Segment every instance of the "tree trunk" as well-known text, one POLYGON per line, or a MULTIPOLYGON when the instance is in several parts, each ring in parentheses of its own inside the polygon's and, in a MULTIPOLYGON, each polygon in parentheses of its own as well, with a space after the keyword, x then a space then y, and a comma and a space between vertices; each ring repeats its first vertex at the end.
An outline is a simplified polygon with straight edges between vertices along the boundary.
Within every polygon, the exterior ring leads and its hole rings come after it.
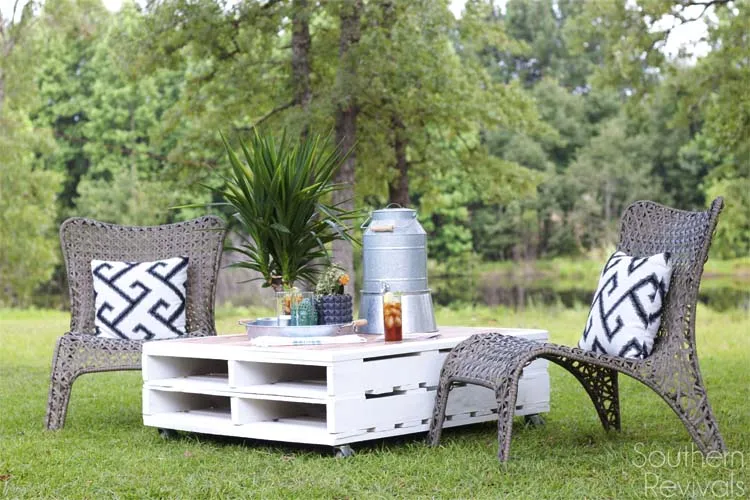
POLYGON ((312 96, 310 78, 310 56, 311 40, 309 28, 309 21, 310 13, 307 0, 293 0, 292 59, 292 75, 295 91, 294 102, 300 106, 303 112, 303 127, 301 133, 301 138, 306 138, 309 133, 310 122, 309 117, 309 106, 312 96))
MULTIPOLYGON (((334 178, 335 182, 342 184, 346 187, 333 193, 333 202, 346 210, 352 210, 354 206, 354 190, 356 157, 354 147, 356 141, 358 108, 353 84, 355 79, 357 63, 352 53, 360 37, 360 19, 362 7, 362 0, 354 0, 343 4, 340 16, 339 66, 337 76, 337 85, 339 93, 339 103, 337 107, 335 128, 337 144, 349 154, 334 178)), ((352 245, 345 241, 335 241, 333 245, 333 259, 351 274, 352 278, 346 288, 346 293, 354 295, 355 286, 354 279, 354 262, 352 245)))
MULTIPOLYGON (((394 149, 395 165, 397 176, 388 184, 388 191, 389 203, 395 203, 405 207, 409 206, 408 175, 408 169, 409 167, 406 156, 406 151, 408 144, 408 139, 403 120, 397 109, 391 109, 391 129, 393 133, 393 140, 392 145, 394 149)), ((380 3, 383 15, 383 27, 386 31, 385 35, 389 42, 392 42, 392 31, 396 21, 396 15, 394 2, 390 0, 385 0, 380 3)))
POLYGON ((408 143, 408 138, 406 137, 404 124, 401 118, 398 114, 394 113, 391 119, 392 128, 394 135, 394 140, 393 144, 395 157, 395 166, 398 173, 397 177, 389 184, 389 203, 396 203, 406 208, 410 204, 409 195, 408 164, 406 156, 406 150, 408 143))

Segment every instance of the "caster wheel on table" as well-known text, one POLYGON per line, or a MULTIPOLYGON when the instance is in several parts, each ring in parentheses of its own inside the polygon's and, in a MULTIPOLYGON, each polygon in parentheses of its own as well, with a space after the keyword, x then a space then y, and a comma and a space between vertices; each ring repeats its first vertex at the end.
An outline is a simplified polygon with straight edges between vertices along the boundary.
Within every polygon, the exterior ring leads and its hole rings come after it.
POLYGON ((355 452, 351 447, 347 445, 342 445, 344 446, 334 447, 334 453, 336 458, 346 458, 354 456, 355 452))
POLYGON ((157 430, 160 437, 165 440, 171 440, 177 438, 178 434, 176 430, 171 429, 159 428, 157 430))
POLYGON ((525 424, 532 427, 541 427, 545 425, 545 422, 543 418, 540 414, 533 414, 524 416, 525 424))

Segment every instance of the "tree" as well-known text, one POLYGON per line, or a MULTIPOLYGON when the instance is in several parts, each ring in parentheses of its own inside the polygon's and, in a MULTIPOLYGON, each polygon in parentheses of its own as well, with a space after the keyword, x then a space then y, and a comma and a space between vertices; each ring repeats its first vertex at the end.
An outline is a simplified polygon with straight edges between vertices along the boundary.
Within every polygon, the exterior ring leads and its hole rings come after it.
POLYGON ((180 174, 183 166, 169 161, 169 149, 180 140, 180 132, 162 128, 163 116, 175 103, 179 97, 179 88, 185 73, 178 70, 160 69, 146 75, 141 74, 134 58, 128 55, 128 50, 141 35, 143 17, 133 4, 126 4, 113 18, 94 45, 89 64, 95 79, 85 104, 87 118, 82 127, 83 150, 89 166, 79 183, 74 203, 78 214, 123 224, 138 225, 156 225, 172 219, 175 214, 168 207, 194 201, 192 189, 183 185, 186 176, 180 174))
POLYGON ((708 173, 718 165, 719 158, 714 155, 705 154, 707 145, 696 140, 703 125, 703 118, 700 114, 689 111, 690 105, 684 101, 685 88, 694 76, 696 68, 686 67, 665 78, 651 94, 643 98, 636 107, 631 107, 629 123, 634 131, 650 138, 651 144, 649 148, 652 154, 652 175, 655 183, 660 183, 663 191, 660 201, 665 204, 688 210, 703 209, 705 205, 705 197, 701 188, 708 173))
POLYGON ((510 0, 507 4, 504 18, 508 35, 516 41, 524 42, 528 49, 519 54, 509 54, 511 74, 530 87, 546 76, 553 77, 561 75, 563 64, 563 55, 564 47, 561 42, 560 23, 555 15, 552 2, 546 2, 523 0, 510 0))
MULTIPOLYGON (((433 182, 437 172, 449 173, 461 168, 470 172, 473 178, 485 181, 492 176, 514 178, 520 166, 490 159, 486 145, 479 135, 488 129, 500 128, 533 130, 539 123, 533 103, 518 85, 494 82, 479 60, 479 53, 489 45, 504 44, 506 39, 498 27, 486 25, 486 5, 480 2, 469 3, 461 21, 458 25, 444 2, 424 2, 374 4, 368 12, 368 28, 362 40, 363 59, 368 62, 358 68, 363 82, 361 104, 366 121, 363 125, 363 180, 366 193, 383 193, 382 185, 389 194, 389 201, 403 204, 409 201, 407 195, 419 194, 423 198, 441 188, 433 182), (382 168, 383 164, 390 166, 384 177, 382 168)), ((479 188, 484 198, 502 194, 494 182, 479 188)))
POLYGON ((681 72, 683 66, 696 56, 692 51, 683 48, 676 58, 670 58, 662 51, 676 26, 703 21, 708 24, 708 43, 711 49, 705 57, 698 58, 688 85, 683 86, 683 99, 693 112, 702 112, 707 130, 718 139, 717 144, 730 150, 750 138, 750 97, 746 91, 747 83, 750 79, 750 41, 747 36, 747 27, 750 23, 750 2, 746 0, 658 0, 629 2, 588 2, 577 18, 570 35, 579 51, 589 36, 601 38, 604 63, 596 73, 598 82, 615 86, 637 97, 648 96, 662 81, 664 75, 681 72))
MULTIPOLYGON (((750 176, 734 168, 721 168, 712 172, 708 179, 705 189, 706 197, 712 199, 718 196, 724 196, 726 205, 717 229, 712 249, 714 254, 720 258, 731 258, 744 257, 750 255, 750 176)), ((745 165, 750 164, 750 158, 744 158, 745 165)))
MULTIPOLYGON (((635 97, 634 103, 648 99, 669 74, 679 78, 679 117, 685 122, 693 121, 691 145, 680 148, 682 165, 707 178, 703 191, 709 196, 715 196, 725 189, 728 196, 727 211, 722 218, 731 221, 746 219, 750 209, 744 194, 750 174, 750 96, 747 90, 750 79, 750 40, 747 28, 750 24, 750 0, 657 0, 632 2, 589 2, 581 12, 575 24, 579 41, 593 34, 601 38, 605 62, 597 73, 598 81, 619 87, 635 97), (702 58, 685 48, 674 58, 667 57, 662 50, 676 26, 704 21, 708 27, 707 43, 711 50, 702 58), (688 70, 685 65, 695 65, 688 70)), ((746 225, 727 222, 732 229, 717 233, 716 247, 726 249, 745 240, 746 225)), ((745 248, 743 242, 735 248, 745 248)), ((699 197, 687 202, 695 203, 699 197)))
POLYGON ((53 152, 42 157, 44 168, 62 175, 64 179, 63 187, 58 197, 59 208, 57 222, 73 214, 80 180, 89 169, 90 161, 84 151, 85 142, 84 126, 88 119, 88 103, 97 77, 90 63, 93 58, 96 42, 100 37, 109 14, 100 3, 89 0, 47 0, 40 15, 40 36, 43 41, 39 44, 36 56, 37 65, 36 84, 39 94, 39 105, 35 108, 32 116, 35 127, 50 131, 54 137, 56 146, 53 152))
POLYGON ((649 141, 648 137, 629 133, 624 123, 625 117, 619 116, 604 123, 598 136, 579 151, 575 161, 566 172, 566 180, 576 191, 576 201, 570 217, 573 217, 576 238, 581 248, 595 248, 613 243, 616 239, 616 223, 626 206, 637 199, 652 199, 658 196, 660 186, 654 186, 650 175, 652 168, 650 161, 649 141))
MULTIPOLYGON (((294 99, 300 106, 304 115, 309 114, 309 106, 312 98, 310 61, 311 39, 309 26, 310 10, 307 0, 294 0, 293 7, 292 32, 292 75, 296 86, 294 99)), ((309 133, 309 117, 305 116, 301 134, 303 140, 309 133)))
MULTIPOLYGON (((14 306, 29 306, 35 288, 49 279, 59 258, 58 249, 55 198, 61 183, 61 176, 38 168, 34 161, 35 152, 40 150, 33 130, 28 121, 21 126, 10 129, 0 125, 0 213, 0 302, 14 306)), ((7 118, 16 119, 19 115, 8 113, 7 118)))
POLYGON ((7 67, 16 47, 22 40, 29 30, 29 25, 33 23, 33 16, 34 2, 27 3, 20 15, 20 21, 16 22, 16 15, 19 2, 15 0, 10 18, 7 18, 0 10, 0 54, 3 58, 0 62, 0 116, 3 116, 3 112, 6 98, 7 75, 10 68, 7 67))
MULTIPOLYGON (((335 174, 334 182, 346 187, 333 193, 333 204, 346 211, 352 211, 354 207, 354 193, 356 158, 357 122, 359 114, 359 104, 357 94, 357 59, 358 46, 361 34, 361 13, 363 4, 361 0, 342 4, 338 15, 340 21, 338 63, 336 78, 336 99, 335 122, 336 140, 339 146, 348 154, 335 174)), ((354 258, 351 242, 337 239, 333 244, 333 257, 344 269, 354 271, 354 258)), ((352 294, 356 286, 353 278, 347 286, 347 293, 352 294)))
MULTIPOLYGON (((490 158, 479 135, 483 127, 533 128, 537 122, 532 103, 517 84, 493 84, 477 60, 471 37, 487 28, 483 20, 485 5, 476 1, 459 26, 444 2, 335 2, 317 4, 289 0, 261 4, 244 3, 223 11, 207 0, 186 3, 181 0, 167 0, 150 6, 154 18, 150 53, 172 66, 187 65, 187 84, 180 100, 165 116, 189 122, 179 146, 185 153, 191 149, 214 150, 204 131, 220 128, 222 121, 241 133, 261 123, 273 131, 288 125, 290 132, 304 127, 334 128, 339 144, 352 151, 336 180, 352 187, 335 195, 336 204, 375 195, 380 206, 389 198, 406 206, 416 194, 423 198, 440 190, 429 183, 436 171, 459 171, 468 159, 472 179, 482 179, 486 184, 471 186, 479 197, 516 196, 521 192, 508 186, 496 187, 495 179, 518 180, 517 189, 529 185, 531 178, 517 165, 490 158), (310 63, 310 93, 304 88, 305 59, 310 63), (199 46, 194 42, 210 30, 211 42, 199 46), (304 32, 305 20, 310 34, 309 51, 304 32)), ((507 42, 497 25, 482 38, 484 45, 507 42)), ((334 248, 336 259, 348 268, 352 259, 334 248)))
POLYGON ((573 239, 569 216, 575 204, 575 188, 565 181, 564 174, 580 149, 596 137, 600 122, 617 114, 621 106, 618 96, 609 90, 591 88, 587 78, 601 56, 597 43, 590 43, 587 49, 574 55, 570 51, 567 31, 571 20, 586 3, 579 0, 566 0, 541 2, 534 0, 509 0, 503 13, 498 7, 492 10, 488 22, 495 24, 503 23, 510 40, 499 49, 491 47, 482 51, 480 59, 487 70, 495 79, 504 82, 521 82, 528 88, 535 101, 543 125, 528 133, 505 129, 483 131, 491 154, 534 170, 540 179, 536 196, 513 200, 508 204, 474 205, 472 223, 476 250, 489 258, 532 258, 543 255, 571 254, 581 250, 573 239))
POLYGON ((51 151, 53 146, 49 134, 35 128, 29 115, 39 101, 33 81, 34 71, 28 71, 28 63, 39 49, 38 25, 33 3, 27 3, 19 20, 15 21, 16 7, 8 20, 0 13, 0 115, 0 303, 15 306, 27 306, 36 287, 50 278, 58 257, 56 236, 55 197, 60 187, 61 178, 53 173, 42 170, 37 159, 38 155, 51 151))

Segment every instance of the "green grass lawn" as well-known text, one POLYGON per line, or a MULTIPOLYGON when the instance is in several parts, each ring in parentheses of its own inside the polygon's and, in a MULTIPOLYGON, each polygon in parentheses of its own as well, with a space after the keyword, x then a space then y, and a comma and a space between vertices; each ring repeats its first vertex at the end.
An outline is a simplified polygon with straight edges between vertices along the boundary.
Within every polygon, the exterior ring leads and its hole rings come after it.
MULTIPOLYGON (((497 441, 495 425, 483 424, 446 430, 440 448, 426 447, 423 434, 355 445, 355 457, 336 460, 328 448, 182 434, 175 440, 163 441, 154 429, 141 425, 140 372, 120 372, 83 376, 75 383, 65 428, 55 433, 42 429, 54 340, 67 328, 68 314, 52 311, 0 311, 0 497, 17 498, 311 498, 377 498, 400 497, 474 498, 579 498, 736 497, 750 496, 750 477, 744 460, 750 460, 750 420, 748 360, 750 356, 750 316, 746 310, 720 314, 704 308, 698 310, 698 344, 703 376, 724 437, 732 455, 707 461, 695 452, 684 426, 655 393, 628 378, 621 378, 622 433, 605 433, 583 389, 561 368, 551 366, 551 409, 542 428, 528 428, 516 418, 508 464, 496 461, 497 441)), ((438 309, 438 324, 493 325, 546 328, 554 342, 575 344, 586 316, 586 310, 536 309, 515 313, 502 309, 438 309)), ((217 317, 220 331, 240 333, 237 318, 259 316, 259 311, 222 309, 217 317)))

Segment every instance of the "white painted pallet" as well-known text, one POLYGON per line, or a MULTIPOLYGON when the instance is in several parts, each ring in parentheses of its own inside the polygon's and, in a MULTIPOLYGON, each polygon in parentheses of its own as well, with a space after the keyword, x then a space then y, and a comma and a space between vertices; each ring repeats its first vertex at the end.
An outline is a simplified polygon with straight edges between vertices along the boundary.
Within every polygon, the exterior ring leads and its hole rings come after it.
MULTIPOLYGON (((386 343, 378 336, 370 336, 367 343, 346 345, 255 347, 242 335, 182 339, 145 343, 143 354, 143 416, 145 425, 168 429, 269 440, 336 446, 373 439, 428 431, 441 366, 450 349, 472 334, 495 331, 541 341, 548 339, 544 330, 442 327, 438 338, 386 343)), ((468 385, 454 388, 449 399, 445 427, 496 420, 496 404, 493 391, 479 386, 468 385)), ((527 366, 520 383, 515 415, 527 415, 549 411, 549 379, 546 360, 539 359, 527 366)))

